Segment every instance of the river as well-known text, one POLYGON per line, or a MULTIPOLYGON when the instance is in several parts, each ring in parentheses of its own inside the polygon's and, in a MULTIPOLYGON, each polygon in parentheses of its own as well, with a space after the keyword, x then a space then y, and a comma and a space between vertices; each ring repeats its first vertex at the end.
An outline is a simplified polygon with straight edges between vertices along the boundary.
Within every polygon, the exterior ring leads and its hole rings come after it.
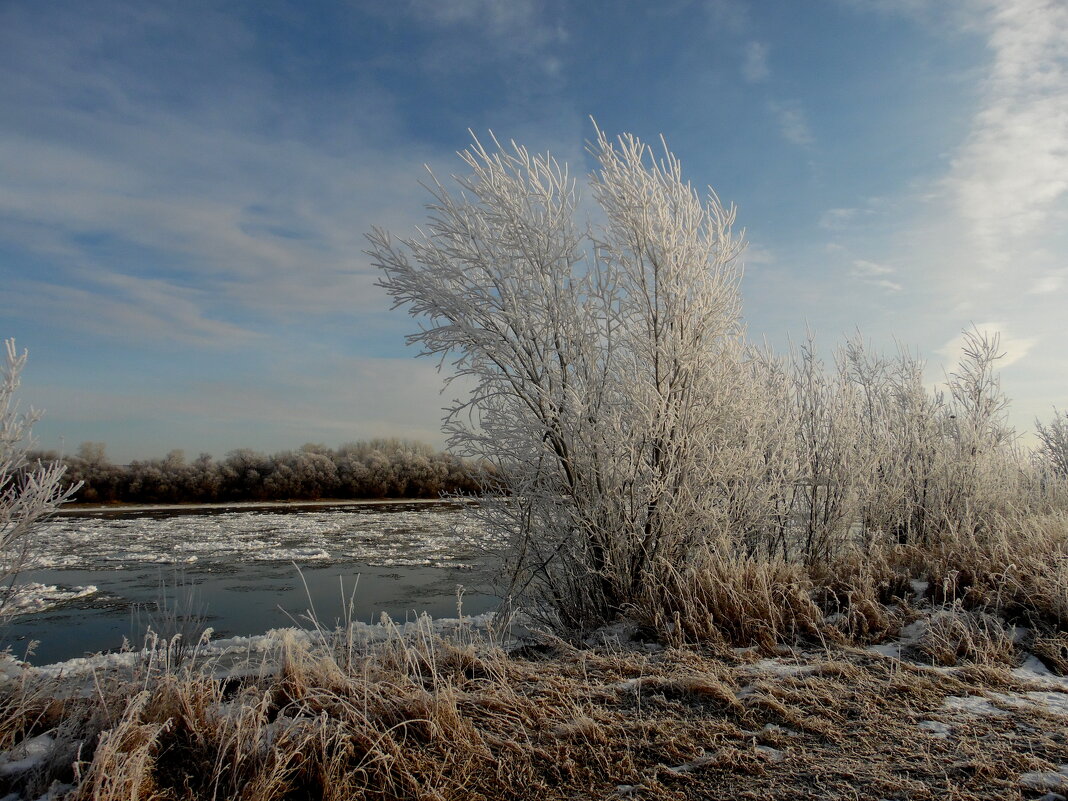
POLYGON ((45 521, 36 534, 34 561, 18 580, 32 589, 15 598, 26 611, 0 625, 0 648, 10 646, 15 656, 25 658, 31 641, 37 642, 27 661, 40 665, 121 647, 124 639, 140 647, 147 626, 170 631, 210 626, 216 637, 260 634, 272 628, 306 624, 309 611, 323 624, 331 627, 351 612, 352 619, 376 623, 383 613, 402 621, 425 611, 435 617, 456 617, 459 591, 464 615, 493 610, 498 602, 492 591, 493 569, 484 549, 491 544, 464 503, 395 503, 302 506, 293 504, 254 507, 76 510, 45 521))

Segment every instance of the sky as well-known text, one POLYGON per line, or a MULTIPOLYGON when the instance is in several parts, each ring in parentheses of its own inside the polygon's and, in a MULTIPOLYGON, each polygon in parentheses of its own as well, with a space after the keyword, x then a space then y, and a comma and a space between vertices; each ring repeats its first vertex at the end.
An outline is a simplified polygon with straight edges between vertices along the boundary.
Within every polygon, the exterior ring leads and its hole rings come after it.
POLYGON ((45 412, 35 431, 40 446, 72 453, 82 441, 103 441, 115 462, 161 456, 173 449, 222 455, 239 446, 268 451, 397 435, 442 446, 440 374, 403 341, 415 324, 376 284, 363 236, 375 224, 404 235, 423 220, 425 164, 441 177, 462 170, 455 153, 486 130, 587 170, 591 115, 606 132, 666 137, 690 181, 735 204, 749 241, 742 290, 748 334, 780 348, 810 327, 828 349, 858 330, 878 348, 909 346, 928 360, 933 382, 956 354, 963 329, 974 325, 1002 336, 1002 385, 1013 401, 1012 422, 1023 432, 1068 403, 1068 4, 1061 0, 393 0, 144 3, 106 0, 0 0, 0 336, 30 350, 20 398, 45 412))

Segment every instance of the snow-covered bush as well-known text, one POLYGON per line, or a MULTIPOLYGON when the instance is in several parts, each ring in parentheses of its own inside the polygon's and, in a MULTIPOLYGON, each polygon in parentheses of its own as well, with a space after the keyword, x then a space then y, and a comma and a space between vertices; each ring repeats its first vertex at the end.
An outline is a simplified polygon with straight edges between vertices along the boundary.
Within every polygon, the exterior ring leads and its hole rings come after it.
POLYGON ((586 627, 610 619, 643 591, 658 563, 684 564, 691 550, 732 529, 730 514, 732 489, 754 483, 751 476, 738 474, 749 465, 746 408, 753 395, 741 336, 738 257, 744 244, 731 232, 735 214, 712 193, 704 200, 682 179, 680 163, 667 149, 659 159, 638 139, 627 134, 613 141, 600 132, 589 150, 599 166, 587 183, 605 221, 595 229, 578 219, 578 188, 564 165, 514 144, 487 148, 477 141, 461 156, 471 171, 455 193, 434 180, 427 231, 399 241, 377 228, 369 237, 385 289, 426 324, 409 338, 440 359, 455 357, 456 374, 474 379, 474 394, 449 408, 445 424, 453 451, 499 467, 482 509, 494 527, 511 535, 512 592, 534 589, 566 626, 586 627))
POLYGON ((76 488, 64 488, 62 482, 64 468, 57 463, 45 464, 28 462, 27 449, 32 444, 31 428, 41 415, 32 409, 20 414, 15 394, 19 386, 19 377, 27 358, 27 352, 18 353, 13 338, 5 341, 4 359, 0 363, 0 617, 2 617, 13 590, 15 580, 33 552, 33 525, 46 517, 71 496, 76 488))

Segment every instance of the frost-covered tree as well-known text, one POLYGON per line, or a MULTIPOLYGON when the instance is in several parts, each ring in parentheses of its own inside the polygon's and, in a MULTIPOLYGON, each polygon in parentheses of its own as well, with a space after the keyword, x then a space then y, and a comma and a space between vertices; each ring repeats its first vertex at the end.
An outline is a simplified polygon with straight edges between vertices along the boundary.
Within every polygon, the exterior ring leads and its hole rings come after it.
POLYGON ((1063 480, 1068 480, 1068 412, 1059 412, 1054 408, 1053 418, 1047 425, 1036 419, 1036 432, 1040 442, 1038 451, 1040 458, 1044 461, 1047 468, 1053 475, 1063 480))
POLYGON ((461 156, 471 172, 453 192, 434 178, 428 227, 413 237, 397 240, 378 228, 369 235, 372 255, 395 302, 425 321, 420 332, 408 337, 430 355, 454 359, 455 374, 473 379, 474 392, 448 409, 445 425, 453 451, 489 464, 484 511, 495 532, 509 535, 514 593, 534 589, 564 625, 583 627, 609 620, 644 592, 659 564, 678 564, 716 533, 730 530, 730 496, 746 440, 746 409, 751 383, 742 359, 738 255, 744 245, 732 232, 734 209, 724 207, 713 192, 704 200, 682 179, 679 161, 665 148, 660 158, 633 135, 611 140, 600 132, 589 148, 598 166, 587 182, 604 218, 599 228, 579 220, 577 184, 563 164, 514 144, 486 147, 477 140, 461 156))
POLYGON ((58 463, 31 463, 26 453, 32 444, 31 428, 41 415, 32 409, 20 414, 15 394, 20 384, 20 374, 28 357, 26 352, 18 353, 13 338, 5 341, 4 359, 0 363, 0 618, 4 615, 17 577, 32 555, 34 525, 44 519, 73 494, 77 487, 64 489, 62 480, 65 468, 58 463))

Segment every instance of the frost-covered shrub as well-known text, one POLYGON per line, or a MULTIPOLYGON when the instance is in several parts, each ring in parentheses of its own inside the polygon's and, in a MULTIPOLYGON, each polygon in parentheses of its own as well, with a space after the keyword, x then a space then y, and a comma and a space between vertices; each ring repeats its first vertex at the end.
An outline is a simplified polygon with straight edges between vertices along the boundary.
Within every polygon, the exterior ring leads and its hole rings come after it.
POLYGON ((73 489, 64 489, 62 481, 65 468, 57 463, 31 462, 27 455, 33 425, 41 415, 32 409, 20 414, 15 394, 20 384, 20 374, 26 362, 27 352, 19 354, 12 338, 5 341, 4 359, 0 363, 0 618, 4 613, 17 575, 28 562, 34 547, 33 533, 34 525, 49 515, 72 494, 73 489))
POLYGON ((1051 477, 1056 477, 1063 481, 1068 481, 1068 412, 1061 413, 1054 409, 1053 418, 1047 425, 1036 419, 1036 430, 1040 443, 1038 453, 1051 477))
POLYGON ((659 565, 681 564, 712 539, 723 538, 734 547, 740 518, 759 532, 764 522, 748 492, 777 467, 759 459, 766 443, 749 426, 749 408, 759 411, 739 316, 740 240, 731 232, 735 214, 712 193, 704 200, 682 179, 679 161, 667 150, 658 159, 645 144, 627 134, 612 142, 601 132, 589 149, 598 164, 587 185, 604 218, 595 230, 578 218, 578 188, 565 166, 518 146, 485 148, 479 141, 461 155, 470 171, 455 193, 435 182, 426 233, 398 241, 379 229, 370 235, 373 256, 394 299, 424 321, 422 331, 409 337, 432 355, 455 358, 456 373, 474 379, 474 393, 451 408, 446 421, 453 450, 498 467, 482 508, 494 528, 510 535, 511 592, 533 589, 565 625, 583 627, 613 618, 655 578, 659 565))

